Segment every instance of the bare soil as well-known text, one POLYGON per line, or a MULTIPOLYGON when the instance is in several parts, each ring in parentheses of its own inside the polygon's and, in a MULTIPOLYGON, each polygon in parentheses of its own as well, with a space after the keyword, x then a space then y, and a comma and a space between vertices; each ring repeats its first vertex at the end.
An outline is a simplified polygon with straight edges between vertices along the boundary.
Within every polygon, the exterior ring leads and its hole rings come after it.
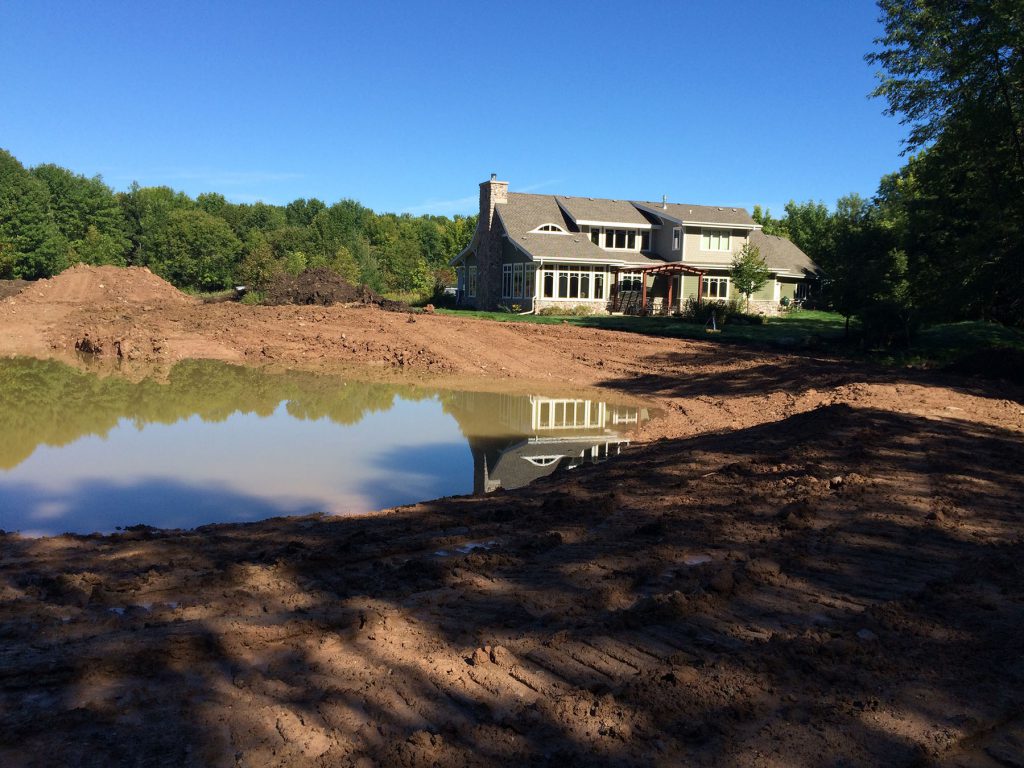
POLYGON ((202 305, 142 271, 79 268, 0 302, 0 353, 71 358, 87 337, 96 357, 126 370, 190 357, 513 387, 596 387, 646 398, 665 413, 645 428, 642 445, 599 467, 582 467, 517 491, 428 502, 364 517, 284 519, 182 532, 141 529, 110 537, 0 538, 0 765, 332 766, 407 765, 1011 766, 1024 764, 1024 391, 1007 383, 942 374, 870 368, 848 362, 562 326, 536 326, 384 312, 375 308, 202 305))

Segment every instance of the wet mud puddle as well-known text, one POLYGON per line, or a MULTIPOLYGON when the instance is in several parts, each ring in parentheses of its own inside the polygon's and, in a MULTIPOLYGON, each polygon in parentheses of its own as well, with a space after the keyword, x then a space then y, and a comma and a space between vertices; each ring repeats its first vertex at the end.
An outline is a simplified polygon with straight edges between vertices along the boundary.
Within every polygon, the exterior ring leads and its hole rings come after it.
POLYGON ((175 365, 166 376, 135 382, 113 375, 100 376, 53 361, 17 358, 0 361, 0 528, 33 536, 111 531, 139 524, 165 528, 190 528, 211 523, 252 521, 280 515, 357 513, 445 496, 520 487, 557 470, 602 460, 621 451, 648 416, 647 409, 587 399, 429 389, 414 386, 347 381, 337 377, 298 372, 272 373, 210 361, 186 361, 175 365))

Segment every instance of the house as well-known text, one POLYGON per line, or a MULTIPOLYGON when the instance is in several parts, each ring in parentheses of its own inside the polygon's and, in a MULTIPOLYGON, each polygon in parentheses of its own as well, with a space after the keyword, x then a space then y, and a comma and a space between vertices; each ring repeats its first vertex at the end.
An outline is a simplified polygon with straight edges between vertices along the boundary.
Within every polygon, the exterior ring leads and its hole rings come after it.
POLYGON ((482 309, 509 308, 535 312, 550 307, 568 310, 583 306, 594 312, 673 312, 689 299, 726 300, 739 297, 728 273, 734 256, 748 243, 758 247, 772 274, 767 283, 750 297, 752 310, 773 312, 784 298, 797 301, 806 298, 819 269, 799 248, 784 238, 767 235, 743 208, 517 193, 509 193, 508 184, 492 176, 480 185, 480 212, 477 228, 469 245, 451 261, 458 274, 457 292, 460 305, 482 309))
POLYGON ((451 392, 445 394, 442 401, 445 412, 453 415, 468 440, 474 464, 473 489, 476 494, 490 493, 499 488, 512 489, 522 487, 559 469, 572 469, 583 464, 598 463, 619 453, 630 444, 630 433, 650 418, 647 408, 572 397, 521 396, 501 393, 451 392))

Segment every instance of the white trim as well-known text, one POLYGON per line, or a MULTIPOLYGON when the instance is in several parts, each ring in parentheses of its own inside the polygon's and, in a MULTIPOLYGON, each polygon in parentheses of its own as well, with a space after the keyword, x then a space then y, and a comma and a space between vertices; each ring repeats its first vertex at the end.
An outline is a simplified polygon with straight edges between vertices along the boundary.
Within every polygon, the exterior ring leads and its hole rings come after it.
POLYGON ((529 231, 527 234, 559 234, 563 235, 576 234, 568 232, 559 225, 552 222, 547 222, 540 225, 534 229, 529 231), (557 231, 547 230, 543 230, 542 227, 556 227, 557 231))
POLYGON ((609 221, 587 220, 574 220, 578 226, 598 226, 615 228, 654 229, 650 223, 643 224, 637 223, 630 223, 609 221))

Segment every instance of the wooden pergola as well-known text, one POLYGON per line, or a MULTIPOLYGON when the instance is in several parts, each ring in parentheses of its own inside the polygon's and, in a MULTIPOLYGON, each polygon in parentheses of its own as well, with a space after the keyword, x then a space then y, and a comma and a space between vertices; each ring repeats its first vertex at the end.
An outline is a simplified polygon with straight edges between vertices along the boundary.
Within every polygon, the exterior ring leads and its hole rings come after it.
MULTIPOLYGON (((647 283, 646 278, 647 274, 659 275, 663 274, 672 276, 689 274, 698 276, 698 292, 697 296, 698 302, 702 300, 703 278, 705 271, 679 263, 668 263, 666 264, 641 269, 643 276, 641 290, 641 313, 647 313, 647 283)), ((671 306, 673 298, 673 282, 670 278, 668 285, 667 305, 671 306)))

